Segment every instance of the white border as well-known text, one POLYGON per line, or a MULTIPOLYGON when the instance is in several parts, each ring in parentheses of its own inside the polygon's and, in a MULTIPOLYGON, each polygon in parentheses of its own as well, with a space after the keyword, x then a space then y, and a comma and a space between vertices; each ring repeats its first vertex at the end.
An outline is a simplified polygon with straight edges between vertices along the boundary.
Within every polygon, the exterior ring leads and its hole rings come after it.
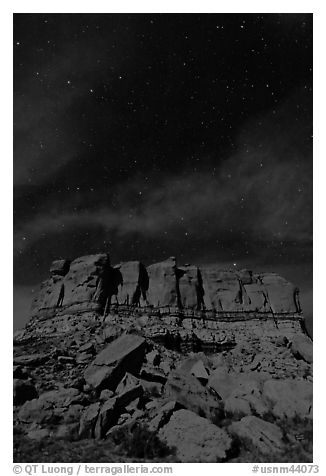
MULTIPOLYGON (((2 302, 1 310, 2 338, 1 346, 2 388, 0 393, 2 416, 1 422, 3 455, 8 466, 2 473, 12 475, 12 418, 11 414, 12 396, 10 389, 12 378, 11 364, 12 360, 12 346, 11 342, 12 328, 12 220, 13 213, 12 206, 12 12, 31 13, 166 13, 271 13, 314 13, 314 241, 314 376, 314 415, 314 463, 319 464, 323 473, 324 451, 325 406, 324 383, 325 316, 325 247, 325 161, 326 157, 324 144, 326 107, 325 100, 325 50, 326 41, 325 34, 326 26, 325 7, 322 1, 294 1, 276 0, 272 2, 246 1, 230 1, 226 2, 204 1, 197 2, 169 0, 159 2, 147 1, 112 2, 95 0, 89 1, 24 1, 3 2, 1 6, 1 90, 1 138, 3 146, 1 152, 1 215, 2 219, 1 246, 2 255, 1 280, 2 302)), ((222 464, 223 474, 251 474, 252 465, 244 464, 222 464)), ((177 467, 173 474, 195 473, 197 466, 183 464, 177 467)), ((201 464, 197 470, 216 475, 217 465, 201 464)))

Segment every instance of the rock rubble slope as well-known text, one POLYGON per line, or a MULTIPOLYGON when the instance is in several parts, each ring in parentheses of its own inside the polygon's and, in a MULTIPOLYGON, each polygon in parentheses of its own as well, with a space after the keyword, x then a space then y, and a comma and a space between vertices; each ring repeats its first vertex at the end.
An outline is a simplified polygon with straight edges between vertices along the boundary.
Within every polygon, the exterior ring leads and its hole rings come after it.
POLYGON ((276 274, 256 274, 248 270, 224 271, 214 267, 178 266, 174 258, 146 267, 137 261, 111 266, 108 255, 100 254, 79 258, 73 261, 59 260, 52 264, 50 277, 43 285, 33 304, 32 316, 26 327, 14 335, 14 458, 16 462, 78 462, 86 459, 93 461, 260 462, 312 462, 312 342, 306 334, 296 288, 276 274))

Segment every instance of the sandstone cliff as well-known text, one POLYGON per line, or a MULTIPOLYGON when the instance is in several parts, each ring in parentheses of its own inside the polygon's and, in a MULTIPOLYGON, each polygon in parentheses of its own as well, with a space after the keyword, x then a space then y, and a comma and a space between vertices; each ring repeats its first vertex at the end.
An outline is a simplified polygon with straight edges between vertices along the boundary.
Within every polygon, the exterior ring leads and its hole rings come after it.
POLYGON ((233 270, 222 270, 215 266, 178 266, 174 257, 146 267, 138 261, 126 262, 112 267, 107 254, 80 257, 71 262, 65 261, 55 261, 50 268, 51 277, 42 284, 41 291, 33 303, 33 314, 57 309, 62 307, 70 312, 95 310, 102 312, 112 304, 136 306, 141 307, 191 309, 198 311, 210 311, 219 315, 230 313, 268 313, 279 315, 293 314, 298 316, 301 312, 297 288, 275 273, 256 274, 248 270, 237 271, 233 270))

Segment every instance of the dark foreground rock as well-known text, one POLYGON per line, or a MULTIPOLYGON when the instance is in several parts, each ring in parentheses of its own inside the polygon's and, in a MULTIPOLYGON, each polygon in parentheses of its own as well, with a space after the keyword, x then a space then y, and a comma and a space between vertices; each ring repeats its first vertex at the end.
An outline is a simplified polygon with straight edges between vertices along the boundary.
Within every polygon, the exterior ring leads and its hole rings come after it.
POLYGON ((275 379, 266 381, 263 387, 263 395, 266 401, 270 402, 272 411, 275 416, 282 418, 284 417, 289 418, 299 417, 304 418, 312 418, 313 414, 312 408, 313 406, 313 388, 311 382, 302 380, 278 380, 275 379))
POLYGON ((313 363, 313 347, 311 339, 306 335, 302 334, 303 335, 296 335, 292 340, 291 349, 295 357, 300 358, 304 360, 309 363, 313 363))
POLYGON ((32 383, 26 380, 14 379, 13 384, 13 401, 14 405, 21 405, 27 401, 32 400, 38 397, 38 395, 37 391, 32 383))
POLYGON ((87 383, 98 390, 106 388, 114 390, 119 382, 127 371, 131 373, 137 373, 141 367, 145 353, 145 339, 136 335, 127 334, 120 337, 110 344, 98 355, 90 366, 85 370, 84 377, 87 383))

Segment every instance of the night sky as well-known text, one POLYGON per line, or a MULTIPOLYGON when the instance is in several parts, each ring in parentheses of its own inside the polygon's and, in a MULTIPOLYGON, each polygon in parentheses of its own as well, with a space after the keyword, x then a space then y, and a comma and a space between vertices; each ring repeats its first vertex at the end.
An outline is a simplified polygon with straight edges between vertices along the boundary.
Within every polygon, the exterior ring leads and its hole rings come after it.
POLYGON ((224 268, 248 267, 258 271, 276 271, 300 287, 302 304, 309 321, 312 315, 312 14, 105 14, 14 14, 14 311, 17 328, 27 319, 32 294, 39 282, 47 277, 50 263, 54 258, 70 258, 98 252, 109 252, 112 263, 138 258, 147 265, 175 254, 180 263, 218 263, 224 268))

